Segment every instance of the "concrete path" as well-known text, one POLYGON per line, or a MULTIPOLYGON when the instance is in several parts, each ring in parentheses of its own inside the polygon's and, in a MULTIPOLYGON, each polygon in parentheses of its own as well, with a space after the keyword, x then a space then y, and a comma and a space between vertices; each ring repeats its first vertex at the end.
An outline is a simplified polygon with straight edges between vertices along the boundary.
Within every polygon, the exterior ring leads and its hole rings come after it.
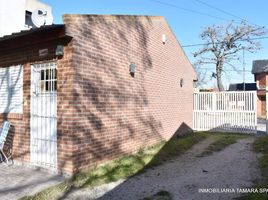
POLYGON ((0 200, 15 200, 27 195, 32 195, 48 187, 59 183, 63 181, 64 179, 62 176, 50 174, 39 169, 35 169, 24 166, 12 165, 14 166, 8 166, 4 163, 0 163, 0 200))
POLYGON ((251 137, 250 138, 242 139, 222 151, 213 153, 212 155, 201 157, 199 155, 212 141, 208 139, 197 144, 183 155, 172 161, 153 169, 148 170, 144 173, 133 177, 127 180, 121 180, 117 182, 104 185, 91 189, 81 189, 73 192, 65 199, 77 199, 81 200, 85 199, 112 200, 136 200, 153 195, 162 190, 168 191, 172 196, 174 200, 207 200, 214 199, 229 200, 233 198, 242 195, 236 192, 214 193, 209 192, 205 193, 200 192, 200 189, 214 188, 219 189, 232 189, 243 188, 252 186, 254 182, 260 178, 260 173, 258 165, 257 155, 251 149, 251 145, 255 138, 251 137))

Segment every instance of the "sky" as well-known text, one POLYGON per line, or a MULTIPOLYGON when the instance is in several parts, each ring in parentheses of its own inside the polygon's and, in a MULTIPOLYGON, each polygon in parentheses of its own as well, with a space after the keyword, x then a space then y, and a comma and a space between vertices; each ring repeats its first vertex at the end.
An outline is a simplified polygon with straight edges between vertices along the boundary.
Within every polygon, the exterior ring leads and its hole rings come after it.
MULTIPOLYGON (((256 0, 252 1, 244 0, 223 0, 219 1, 211 0, 40 0, 43 2, 48 4, 52 7, 55 24, 62 23, 61 15, 66 14, 122 14, 145 15, 160 15, 165 17, 182 46, 203 43, 199 35, 202 31, 204 27, 210 26, 214 24, 219 25, 227 25, 230 21, 234 20, 238 23, 243 19, 247 20, 251 24, 268 27, 268 11, 267 13, 268 4, 268 0, 256 0), (213 7, 220 9, 220 11, 211 7, 213 7)), ((252 63, 253 60, 264 59, 268 59, 268 38, 259 40, 262 46, 262 49, 256 53, 253 54, 245 52, 244 56, 245 60, 245 82, 254 82, 254 78, 251 73, 252 63)), ((228 88, 230 83, 239 83, 243 82, 243 71, 235 71, 230 67, 227 66, 225 71, 223 80, 225 88, 228 88)), ((205 78, 206 84, 202 86, 206 88, 214 87, 216 84, 216 80, 211 78, 211 74, 215 71, 213 66, 202 66, 201 71, 205 74, 206 80, 205 78)), ((197 51, 203 46, 196 46, 194 47, 185 47, 183 48, 186 54, 192 63, 194 63, 196 58, 193 57, 193 52, 197 51)), ((232 63, 238 68, 236 69, 243 70, 243 62, 232 63)), ((240 55, 242 59, 242 51, 240 55)))

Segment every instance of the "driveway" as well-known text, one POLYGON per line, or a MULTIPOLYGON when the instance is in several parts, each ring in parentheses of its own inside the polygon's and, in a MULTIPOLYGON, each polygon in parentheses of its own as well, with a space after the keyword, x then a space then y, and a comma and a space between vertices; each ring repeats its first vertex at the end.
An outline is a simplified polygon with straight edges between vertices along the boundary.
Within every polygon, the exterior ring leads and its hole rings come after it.
POLYGON ((261 118, 257 119, 257 127, 258 133, 261 133, 266 134, 266 120, 264 119, 259 119, 261 118))
POLYGON ((0 163, 0 169, 1 173, 0 178, 0 200, 15 200, 22 197, 26 195, 31 195, 44 189, 50 186, 54 185, 63 181, 64 179, 62 176, 50 174, 39 169, 33 169, 28 167, 15 165, 11 166, 7 166, 5 163, 0 163))
MULTIPOLYGON (((260 172, 258 166, 258 161, 257 154, 250 149, 255 137, 247 137, 230 146, 219 152, 215 152, 211 155, 201 157, 200 155, 204 150, 213 140, 209 138, 195 145, 184 154, 160 166, 147 170, 143 173, 132 177, 126 180, 122 180, 92 188, 74 190, 63 199, 77 199, 81 200, 86 199, 113 200, 136 200, 153 195, 162 190, 168 191, 172 196, 174 200, 190 200, 194 199, 205 200, 211 199, 215 200, 219 199, 224 200, 228 200, 242 195, 236 192, 215 193, 205 192, 200 192, 200 189, 216 188, 217 189, 233 189, 250 187, 260 179, 260 172)), ((0 199, 6 199, 8 200, 17 199, 26 195, 32 195, 48 187, 56 184, 65 180, 62 176, 50 174, 46 172, 21 166, 13 166, 9 167, 4 164, 0 164, 0 169, 2 174, 0 178, 0 199)))
POLYGON ((240 140, 236 143, 219 152, 215 152, 211 155, 202 157, 199 156, 203 151, 212 141, 208 139, 197 144, 181 156, 163 165, 148 170, 144 173, 135 176, 126 180, 121 180, 117 182, 103 185, 92 189, 82 189, 75 191, 68 196, 67 199, 79 199, 120 200, 136 200, 153 195, 162 190, 168 191, 172 196, 174 200, 206 200, 211 199, 215 200, 219 199, 224 200, 228 200, 242 195, 236 192, 201 192, 200 189, 206 189, 211 188, 222 189, 226 188, 231 190, 233 189, 251 187, 260 177, 260 173, 258 165, 257 155, 251 149, 251 145, 254 140, 254 137, 245 138, 240 140))

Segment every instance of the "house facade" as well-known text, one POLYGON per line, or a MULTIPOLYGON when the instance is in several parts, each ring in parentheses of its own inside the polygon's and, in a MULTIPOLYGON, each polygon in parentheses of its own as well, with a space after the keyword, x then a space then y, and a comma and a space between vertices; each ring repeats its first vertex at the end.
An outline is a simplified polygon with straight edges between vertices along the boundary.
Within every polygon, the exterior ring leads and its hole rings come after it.
POLYGON ((266 116, 266 91, 268 84, 268 60, 255 60, 254 62, 253 60, 252 73, 254 74, 254 78, 256 82, 257 88, 257 97, 258 95, 257 104, 257 111, 258 117, 265 118, 266 116))
POLYGON ((229 87, 228 91, 257 91, 257 88, 256 83, 233 83, 229 85, 229 87))
POLYGON ((52 25, 26 31, 0 38, 0 93, 5 94, 0 96, 2 104, 0 117, 1 121, 8 120, 12 125, 8 140, 8 144, 12 147, 14 160, 25 163, 71 174, 84 168, 97 165, 122 155, 129 154, 160 141, 169 139, 175 134, 183 134, 189 131, 192 126, 193 106, 193 82, 196 78, 195 72, 184 52, 164 18, 157 16, 63 15, 64 25, 52 25))
POLYGON ((37 0, 13 0, 11 1, 5 0, 1 1, 0 2, 0 37, 11 34, 15 32, 18 32, 22 30, 26 30, 34 26, 31 20, 31 14, 37 9, 42 9, 48 12, 48 13, 52 13, 52 8, 48 5, 41 2, 37 0))

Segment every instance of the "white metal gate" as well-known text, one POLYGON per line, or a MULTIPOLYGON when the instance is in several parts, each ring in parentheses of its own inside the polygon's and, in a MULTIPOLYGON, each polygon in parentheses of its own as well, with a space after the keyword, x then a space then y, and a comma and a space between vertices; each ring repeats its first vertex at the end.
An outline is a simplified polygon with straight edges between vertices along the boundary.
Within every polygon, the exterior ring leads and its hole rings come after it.
POLYGON ((202 92, 194 93, 194 103, 193 107, 194 111, 193 116, 193 130, 204 131, 210 130, 219 131, 235 132, 248 133, 257 133, 257 98, 256 91, 244 91, 242 92, 202 92))
POLYGON ((46 63, 38 64, 31 65, 31 131, 31 164, 47 168, 57 168, 57 67, 55 62, 46 63))

